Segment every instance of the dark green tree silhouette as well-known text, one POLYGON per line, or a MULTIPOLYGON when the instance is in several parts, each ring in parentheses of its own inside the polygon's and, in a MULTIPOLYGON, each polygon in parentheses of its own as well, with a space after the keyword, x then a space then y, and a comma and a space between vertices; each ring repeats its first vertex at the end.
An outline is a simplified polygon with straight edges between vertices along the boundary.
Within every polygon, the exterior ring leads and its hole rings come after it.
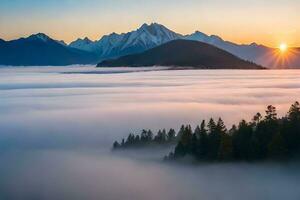
POLYGON ((251 143, 253 135, 253 129, 250 123, 249 125, 245 120, 242 120, 239 124, 238 128, 233 135, 233 154, 236 159, 241 160, 251 160, 252 155, 251 157, 252 152, 251 151, 252 145, 251 143))
POLYGON ((219 119, 217 124, 215 123, 213 119, 210 119, 208 126, 209 133, 208 138, 209 143, 208 158, 210 160, 217 160, 219 151, 220 144, 222 132, 223 132, 224 124, 222 120, 220 119, 219 119))
POLYGON ((264 118, 268 121, 274 121, 278 118, 277 117, 276 107, 275 107, 271 105, 270 104, 267 108, 266 113, 266 117, 264 118))
POLYGON ((120 148, 121 145, 116 141, 113 143, 113 149, 117 149, 120 148))
POLYGON ((258 112, 253 118, 252 120, 255 126, 256 124, 257 126, 258 122, 259 124, 262 119, 262 115, 258 112))
POLYGON ((170 129, 167 135, 167 140, 170 142, 174 142, 176 139, 176 133, 174 129, 170 129))
POLYGON ((219 146, 218 160, 223 161, 231 161, 233 157, 233 150, 232 137, 230 135, 226 134, 222 134, 221 137, 220 148, 219 146))
POLYGON ((181 138, 178 144, 175 148, 174 156, 177 157, 182 157, 188 154, 192 155, 192 137, 193 135, 192 130, 190 125, 184 126, 181 138))
POLYGON ((180 130, 178 132, 177 136, 177 140, 180 141, 185 129, 185 127, 183 124, 180 128, 180 130))
POLYGON ((265 118, 258 112, 253 118, 251 122, 243 120, 236 126, 234 124, 228 132, 222 118, 218 119, 217 123, 211 118, 207 125, 203 119, 201 126, 196 126, 194 133, 190 125, 182 126, 176 135, 175 129, 170 129, 167 134, 165 129, 159 130, 155 137, 151 130, 143 130, 139 135, 129 134, 126 140, 122 139, 121 143, 115 141, 113 144, 113 149, 123 149, 137 147, 144 147, 150 145, 174 145, 175 149, 164 159, 168 160, 175 160, 189 155, 200 161, 210 162, 243 161, 255 161, 272 159, 277 160, 293 159, 300 155, 300 106, 297 101, 290 107, 289 111, 285 117, 279 118, 278 119, 276 109, 273 105, 267 106, 265 118))
POLYGON ((201 130, 199 126, 195 126, 197 127, 195 128, 194 133, 197 139, 199 139, 200 138, 201 130))
POLYGON ((281 131, 283 139, 286 145, 287 151, 287 153, 291 156, 295 156, 299 155, 300 151, 300 107, 299 102, 295 102, 290 108, 289 110, 286 118, 282 120, 282 126, 281 131))
POLYGON ((207 132, 205 120, 203 120, 200 127, 200 134, 198 142, 198 146, 197 155, 196 155, 198 159, 203 160, 207 159, 209 147, 209 144, 207 132))

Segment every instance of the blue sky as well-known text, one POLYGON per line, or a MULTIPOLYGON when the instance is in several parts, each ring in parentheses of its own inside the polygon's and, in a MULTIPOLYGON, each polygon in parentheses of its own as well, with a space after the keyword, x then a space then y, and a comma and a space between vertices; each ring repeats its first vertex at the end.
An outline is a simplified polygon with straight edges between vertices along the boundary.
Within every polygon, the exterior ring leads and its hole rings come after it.
POLYGON ((292 45, 300 45, 300 0, 226 0, 183 0, 113 0, 1 0, 0 13, 0 38, 8 40, 38 32, 43 32, 57 39, 62 39, 69 42, 79 37, 83 37, 87 36, 94 40, 99 38, 103 35, 112 32, 126 32, 137 28, 143 23, 157 22, 165 25, 174 31, 185 34, 193 32, 197 30, 210 34, 216 34, 228 40, 234 41, 238 43, 249 43, 253 41, 271 46, 275 46, 281 42, 286 42, 292 45))

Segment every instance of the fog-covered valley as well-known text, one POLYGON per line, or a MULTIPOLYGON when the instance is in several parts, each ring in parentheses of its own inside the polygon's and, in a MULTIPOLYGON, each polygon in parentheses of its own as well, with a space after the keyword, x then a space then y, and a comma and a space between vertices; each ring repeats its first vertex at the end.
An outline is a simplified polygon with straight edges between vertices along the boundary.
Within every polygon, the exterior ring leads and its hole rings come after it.
POLYGON ((194 128, 203 119, 221 116, 228 126, 244 118, 248 120, 258 111, 263 113, 267 105, 272 104, 277 107, 279 115, 285 114, 292 102, 300 99, 300 70, 268 70, 258 71, 244 70, 189 70, 179 71, 171 70, 161 71, 165 68, 132 69, 128 68, 104 69, 96 69, 92 67, 68 66, 70 67, 38 67, 20 68, 8 67, 0 68, 0 199, 179 199, 229 200, 242 199, 299 199, 300 174, 298 165, 289 163, 283 164, 272 164, 268 163, 254 164, 239 163, 235 164, 216 164, 192 166, 163 163, 162 158, 170 149, 151 150, 118 154, 110 152, 113 141, 125 137, 132 131, 136 132, 144 128, 156 131, 162 128, 178 128, 182 124, 192 124, 194 128))

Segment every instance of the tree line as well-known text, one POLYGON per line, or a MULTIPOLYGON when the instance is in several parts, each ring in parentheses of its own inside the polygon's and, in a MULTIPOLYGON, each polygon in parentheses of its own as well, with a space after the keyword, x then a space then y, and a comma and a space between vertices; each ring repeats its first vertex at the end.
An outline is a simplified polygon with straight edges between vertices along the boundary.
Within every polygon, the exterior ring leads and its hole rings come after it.
POLYGON ((146 129, 142 130, 140 134, 136 134, 136 135, 132 133, 128 135, 127 139, 122 139, 122 141, 121 142, 115 141, 113 145, 113 149, 116 150, 134 148, 144 147, 154 145, 159 145, 176 144, 177 139, 176 136, 176 132, 174 129, 170 129, 167 133, 166 129, 160 130, 158 131, 156 135, 155 136, 151 130, 144 130, 146 129))
POLYGON ((140 136, 129 135, 126 141, 123 139, 121 144, 114 142, 114 148, 131 147, 136 145, 142 147, 146 144, 156 143, 163 145, 169 143, 175 143, 175 148, 169 155, 165 156, 165 160, 179 160, 187 156, 193 157, 199 161, 215 162, 238 161, 284 160, 294 158, 300 156, 300 107, 299 102, 294 102, 285 117, 278 118, 275 106, 269 105, 265 112, 265 116, 259 113, 256 114, 250 122, 241 119, 238 125, 234 125, 229 129, 227 129, 222 119, 215 120, 211 118, 207 124, 204 119, 193 131, 190 125, 182 125, 177 135, 173 128, 167 133, 161 130, 154 138, 151 131, 147 131, 143 130, 140 136), (168 136, 171 131, 170 137, 168 136))

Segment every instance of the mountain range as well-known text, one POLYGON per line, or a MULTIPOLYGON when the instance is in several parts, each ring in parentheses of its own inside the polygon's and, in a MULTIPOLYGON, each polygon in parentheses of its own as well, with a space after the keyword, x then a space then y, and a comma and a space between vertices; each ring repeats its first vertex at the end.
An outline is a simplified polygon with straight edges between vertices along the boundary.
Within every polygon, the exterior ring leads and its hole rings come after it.
POLYGON ((0 40, 0 65, 28 66, 43 66, 47 65, 54 66, 64 65, 79 64, 87 64, 95 62, 97 60, 97 56, 93 53, 69 47, 65 43, 61 41, 57 41, 52 39, 44 34, 40 33, 38 34, 32 35, 27 38, 23 38, 16 40, 8 41, 0 40))
POLYGON ((283 59, 277 49, 272 48, 254 43, 250 44, 238 44, 224 40, 218 36, 214 35, 210 35, 197 31, 189 35, 178 34, 162 25, 155 23, 151 24, 144 24, 136 30, 126 33, 119 34, 115 33, 107 35, 96 41, 93 41, 88 38, 78 39, 72 42, 68 45, 62 41, 54 40, 43 34, 37 34, 29 37, 11 41, 0 40, 0 65, 57 65, 80 64, 93 64, 105 60, 117 58, 128 55, 140 53, 171 41, 180 39, 200 41, 217 47, 230 53, 242 59, 250 61, 269 68, 295 68, 300 67, 300 52, 299 48, 290 49, 294 54, 287 59, 283 59))
POLYGON ((87 38, 83 39, 84 40, 79 39, 69 44, 69 46, 75 48, 88 51, 93 52, 100 56, 101 60, 105 59, 114 58, 118 57, 142 52, 165 43, 169 41, 174 40, 181 38, 178 34, 157 23, 155 23, 148 25, 144 24, 138 29, 134 31, 126 33, 120 34, 113 33, 109 35, 103 36, 100 40, 93 42, 87 38))
POLYGON ((103 61, 96 66, 101 67, 119 67, 123 66, 130 67, 153 66, 171 66, 175 68, 182 67, 190 67, 194 69, 262 69, 264 68, 248 61, 239 58, 228 52, 209 44, 197 41, 179 39, 177 40, 173 40, 154 48, 145 51, 141 53, 130 55, 125 56, 115 59, 103 61))

